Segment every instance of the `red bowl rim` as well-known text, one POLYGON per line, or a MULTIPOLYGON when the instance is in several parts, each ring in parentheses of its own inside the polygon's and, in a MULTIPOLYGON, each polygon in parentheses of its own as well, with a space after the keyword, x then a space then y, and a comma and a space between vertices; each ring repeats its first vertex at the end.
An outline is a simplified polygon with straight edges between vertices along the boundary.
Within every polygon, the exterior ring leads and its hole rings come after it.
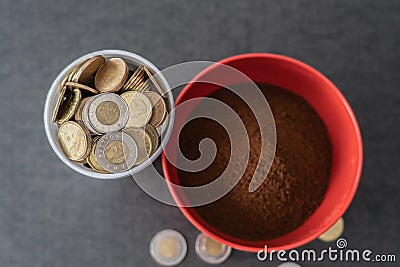
MULTIPOLYGON (((353 126, 356 133, 359 157, 356 176, 354 180, 353 187, 351 192, 345 203, 337 214, 333 216, 334 220, 329 224, 303 239, 283 246, 275 247, 268 247, 268 251, 275 250, 275 251, 292 249, 306 244, 312 241, 328 230, 346 211, 355 195, 361 175, 363 162, 363 149, 361 132, 355 115, 346 99, 335 85, 326 77, 321 73, 309 65, 293 58, 277 54, 267 53, 249 53, 232 56, 216 62, 219 64, 225 64, 229 65, 229 63, 245 59, 256 58, 260 58, 280 60, 297 66, 311 73, 317 78, 328 84, 329 86, 344 105, 352 121, 353 126)), ((168 183, 168 187, 179 208, 186 218, 200 231, 210 237, 235 249, 251 252, 257 252, 264 249, 264 247, 256 247, 243 245, 226 240, 211 232, 207 229, 192 216, 186 207, 182 206, 182 202, 174 191, 172 186, 168 183)), ((179 105, 186 94, 193 86, 195 83, 189 82, 183 89, 175 101, 175 106, 179 105)), ((162 156, 162 166, 165 177, 171 183, 171 178, 168 169, 168 161, 163 151, 162 156)), ((213 70, 218 65, 214 64, 203 70, 192 79, 192 81, 196 81, 205 74, 213 70)))

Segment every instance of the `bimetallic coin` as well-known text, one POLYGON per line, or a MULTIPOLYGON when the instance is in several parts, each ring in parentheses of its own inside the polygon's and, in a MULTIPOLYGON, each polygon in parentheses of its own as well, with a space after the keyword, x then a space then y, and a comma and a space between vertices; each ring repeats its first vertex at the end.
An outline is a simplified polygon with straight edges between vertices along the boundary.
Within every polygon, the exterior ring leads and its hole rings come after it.
POLYGON ((152 105, 152 115, 150 121, 148 122, 151 126, 156 127, 160 125, 163 122, 166 115, 166 105, 164 101, 160 95, 154 92, 150 91, 146 92, 144 92, 144 94, 150 101, 152 105))
POLYGON ((82 99, 76 112, 74 116, 74 119, 77 121, 82 121, 82 111, 85 104, 89 99, 88 97, 83 99, 82 99))
POLYGON ((123 172, 133 167, 134 164, 137 158, 137 146, 133 138, 129 135, 123 132, 115 132, 111 133, 108 133, 102 136, 97 143, 95 150, 95 156, 100 166, 105 170, 112 173, 116 173, 123 172))
POLYGON ((123 132, 124 132, 131 136, 135 141, 137 145, 138 153, 136 161, 134 165, 138 165, 142 163, 149 158, 150 155, 153 149, 152 148, 153 143, 149 135, 146 131, 141 128, 128 128, 123 130, 123 132))
POLYGON ((82 96, 81 91, 78 89, 74 89, 67 95, 67 99, 66 99, 61 107, 61 113, 58 122, 61 124, 69 120, 73 117, 77 110, 79 106, 82 96))
POLYGON ((90 151, 91 145, 91 139, 90 134, 86 128, 81 124, 77 122, 69 121, 62 124, 59 129, 58 136, 59 141, 61 148, 67 157, 72 160, 77 161, 83 161, 88 155, 90 151))
POLYGON ((65 86, 64 85, 60 91, 60 94, 57 100, 57 101, 53 114, 52 121, 55 122, 57 121, 60 115, 60 109, 62 104, 64 100, 65 95, 67 87, 65 86))
POLYGON ((182 262, 186 255, 187 251, 187 244, 185 238, 179 232, 170 229, 166 229, 157 233, 152 239, 150 243, 150 254, 154 261, 160 265, 167 266, 173 266, 177 265, 182 262))
POLYGON ((98 94, 101 93, 97 90, 88 86, 87 86, 79 83, 73 82, 66 82, 66 86, 68 86, 72 88, 76 88, 90 92, 94 94, 98 94))
POLYGON ((129 91, 121 94, 121 98, 123 98, 127 104, 129 108, 129 118, 125 128, 135 127, 138 128, 145 126, 149 121, 152 115, 152 108, 150 100, 143 94, 139 92, 129 91))
POLYGON ((95 151, 97 144, 97 143, 100 138, 100 136, 95 136, 97 137, 93 138, 92 147, 89 155, 87 158, 87 162, 90 167, 94 170, 101 173, 109 173, 100 166, 95 155, 95 151))
POLYGON ((119 95, 112 93, 104 93, 94 97, 90 104, 89 109, 89 121, 93 127, 97 132, 104 133, 118 131, 125 127, 127 123, 129 116, 129 111, 128 106, 124 100, 119 95))
POLYGON ((158 137, 157 131, 150 125, 148 123, 145 127, 145 131, 147 132, 150 137, 152 144, 152 150, 150 154, 150 156, 157 150, 159 142, 158 137))
POLYGON ((344 222, 343 218, 340 218, 333 226, 320 236, 319 237, 320 240, 326 242, 331 242, 337 240, 342 234, 344 230, 344 222))
POLYGON ((84 105, 82 109, 82 121, 87 128, 90 132, 97 135, 101 135, 101 133, 100 133, 94 129, 90 121, 89 116, 89 107, 91 103, 95 97, 96 96, 92 96, 91 98, 90 96, 84 105))
POLYGON ((149 69, 147 67, 143 67, 144 69, 144 70, 151 81, 152 83, 156 88, 162 96, 166 94, 165 93, 160 86, 149 69))
POLYGON ((99 69, 105 62, 105 58, 104 57, 99 55, 91 58, 84 62, 78 69, 75 75, 74 80, 81 84, 88 85, 94 78, 96 73, 99 69))
POLYGON ((95 88, 101 92, 116 92, 120 90, 125 83, 128 76, 129 72, 128 68, 125 62, 120 58, 111 58, 103 64, 97 72, 95 78, 95 88))
POLYGON ((231 247, 229 247, 212 239, 204 234, 200 233, 197 237, 195 243, 195 250, 198 257, 207 263, 212 264, 220 264, 227 260, 231 253, 231 247))

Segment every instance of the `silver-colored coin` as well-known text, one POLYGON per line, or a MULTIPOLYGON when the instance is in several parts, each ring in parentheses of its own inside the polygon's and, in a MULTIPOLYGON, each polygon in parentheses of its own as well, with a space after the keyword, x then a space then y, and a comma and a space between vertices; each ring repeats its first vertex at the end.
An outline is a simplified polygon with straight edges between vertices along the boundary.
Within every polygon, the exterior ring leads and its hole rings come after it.
POLYGON ((95 96, 91 97, 89 97, 89 98, 84 105, 82 109, 82 121, 83 123, 90 132, 97 135, 101 135, 101 133, 95 130, 90 122, 89 115, 89 107, 91 103, 95 96))
POLYGON ((103 93, 94 97, 90 104, 89 109, 89 120, 95 130, 101 133, 107 133, 121 130, 127 124, 129 117, 129 111, 127 103, 119 95, 112 93, 103 93))
POLYGON ((123 172, 132 168, 137 158, 138 151, 137 146, 133 138, 127 134, 123 132, 114 132, 112 133, 108 133, 102 136, 98 141, 95 151, 95 155, 98 162, 101 167, 107 171, 112 173, 116 173, 123 172))

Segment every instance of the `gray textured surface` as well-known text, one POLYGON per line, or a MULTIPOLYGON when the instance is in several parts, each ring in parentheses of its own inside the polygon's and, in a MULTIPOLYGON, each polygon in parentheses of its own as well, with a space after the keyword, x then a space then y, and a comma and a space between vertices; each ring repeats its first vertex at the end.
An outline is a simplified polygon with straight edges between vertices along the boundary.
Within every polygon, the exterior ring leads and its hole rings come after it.
MULTIPOLYGON (((396 253, 400 261, 399 245, 400 161, 399 151, 400 74, 400 2, 396 0, 254 1, 200 1, 196 0, 152 1, 52 1, 23 1, 1 0, 0 5, 0 83, 1 87, 0 108, 1 127, 0 142, 0 266, 58 267, 65 266, 155 266, 148 253, 148 243, 155 232, 168 227, 178 229, 187 237, 190 252, 181 266, 203 266, 194 253, 193 244, 197 232, 175 208, 158 203, 141 191, 131 179, 112 181, 100 181, 83 177, 64 166, 51 150, 45 137, 42 121, 44 99, 51 82, 63 67, 77 57, 90 51, 106 48, 118 48, 141 54, 161 68, 184 61, 199 60, 217 60, 239 53, 261 51, 285 54, 307 62, 329 76, 348 99, 358 117, 364 138, 365 152, 364 170, 359 190, 346 216, 346 237, 351 247, 368 248, 380 253, 396 253)), ((259 263, 253 254, 235 251, 225 266, 276 266, 277 263, 259 263)), ((307 246, 322 249, 328 245, 315 241, 307 246)), ((330 266, 328 262, 318 266, 330 266)))

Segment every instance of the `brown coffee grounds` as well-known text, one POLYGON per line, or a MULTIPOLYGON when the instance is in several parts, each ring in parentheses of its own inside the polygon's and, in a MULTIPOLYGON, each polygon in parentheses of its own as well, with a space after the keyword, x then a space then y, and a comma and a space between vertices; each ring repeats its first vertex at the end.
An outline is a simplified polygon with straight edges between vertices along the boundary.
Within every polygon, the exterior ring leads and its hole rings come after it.
MULTIPOLYGON (((271 239, 281 236, 300 226, 315 210, 319 205, 324 197, 329 182, 332 150, 326 127, 313 108, 301 97, 283 89, 263 84, 258 84, 269 104, 274 116, 277 134, 277 143, 275 157, 270 171, 262 185, 253 193, 248 192, 248 188, 258 162, 260 154, 260 132, 254 116, 250 109, 237 95, 226 89, 220 89, 213 93, 210 97, 223 101, 235 110, 244 123, 249 136, 250 146, 250 157, 245 172, 240 181, 229 193, 220 199, 210 204, 195 208, 196 212, 208 223, 219 231, 236 238, 252 241, 259 241, 271 239)), ((219 177, 226 167, 230 157, 230 144, 228 135, 222 126, 216 122, 208 119, 201 118, 192 121, 185 125, 180 136, 180 146, 184 155, 189 159, 193 160, 201 156, 198 147, 199 141, 205 138, 212 138, 217 145, 218 151, 214 162, 204 170, 195 173, 178 170, 178 174, 181 184, 185 186, 195 186, 206 184, 219 177)))

